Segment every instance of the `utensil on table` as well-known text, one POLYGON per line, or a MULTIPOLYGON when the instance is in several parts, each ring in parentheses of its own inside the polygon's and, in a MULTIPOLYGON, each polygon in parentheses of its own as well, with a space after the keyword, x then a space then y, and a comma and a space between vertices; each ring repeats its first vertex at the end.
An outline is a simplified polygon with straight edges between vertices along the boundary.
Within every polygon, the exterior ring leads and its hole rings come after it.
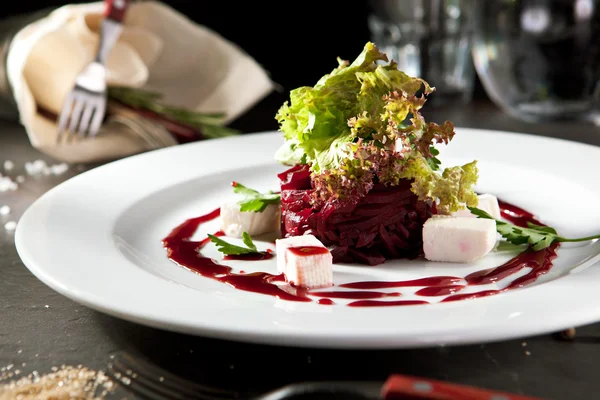
POLYGON ((155 400, 169 399, 214 400, 246 399, 251 400, 278 400, 306 398, 318 399, 323 398, 354 400, 382 399, 387 400, 414 399, 431 400, 542 400, 537 398, 499 392, 423 378, 395 374, 390 376, 385 382, 361 382, 349 381, 311 382, 291 384, 267 393, 251 396, 245 395, 233 390, 219 389, 189 381, 172 374, 148 361, 125 352, 119 352, 111 356, 111 361, 108 366, 108 375, 123 385, 126 389, 143 398, 155 400))
POLYGON ((123 20, 130 0, 106 0, 106 9, 104 18, 101 26, 100 41, 96 57, 77 77, 73 89, 67 97, 60 114, 58 126, 58 142, 65 138, 80 136, 84 137, 88 135, 92 137, 96 135, 102 123, 106 110, 107 97, 106 70, 105 64, 111 49, 116 42, 123 29, 123 20))

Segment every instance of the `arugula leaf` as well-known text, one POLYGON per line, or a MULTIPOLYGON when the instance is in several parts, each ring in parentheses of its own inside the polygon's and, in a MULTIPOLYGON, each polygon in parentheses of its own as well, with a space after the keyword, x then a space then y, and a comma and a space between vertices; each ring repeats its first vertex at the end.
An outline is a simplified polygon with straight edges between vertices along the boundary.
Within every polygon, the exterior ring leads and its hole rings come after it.
POLYGON ((242 235, 243 244, 247 247, 243 247, 231 244, 220 238, 216 236, 209 234, 208 235, 211 241, 216 245, 218 250, 222 253, 226 255, 237 255, 259 253, 249 234, 245 231, 242 235))
MULTIPOLYGON (((509 242, 515 245, 527 245, 535 251, 538 251, 548 247, 555 243, 562 242, 579 242, 600 239, 600 235, 572 239, 559 236, 554 228, 546 226, 542 226, 531 223, 528 223, 528 228, 519 227, 513 224, 495 219, 497 232, 509 242)), ((470 212, 479 218, 495 220, 494 218, 484 211, 475 207, 471 207, 467 206, 470 212)))
POLYGON ((265 193, 261 193, 253 189, 248 188, 237 182, 232 183, 234 193, 241 195, 244 198, 237 203, 240 205, 240 211, 245 212, 263 212, 269 204, 279 204, 280 200, 280 195, 271 191, 265 193))

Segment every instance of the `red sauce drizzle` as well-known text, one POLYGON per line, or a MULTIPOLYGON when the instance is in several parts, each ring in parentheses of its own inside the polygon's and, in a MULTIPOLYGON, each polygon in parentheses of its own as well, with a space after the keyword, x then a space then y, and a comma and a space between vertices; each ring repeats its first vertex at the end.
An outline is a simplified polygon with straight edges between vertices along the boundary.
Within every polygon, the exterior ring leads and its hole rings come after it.
POLYGON ((393 292, 389 293, 385 292, 369 291, 323 291, 321 292, 309 292, 310 295, 318 297, 336 298, 345 299, 370 299, 388 297, 400 297, 401 293, 397 292, 393 292))
POLYGON ((548 272, 552 266, 552 261, 557 257, 556 250, 559 244, 555 244, 540 251, 535 252, 528 250, 520 254, 499 267, 478 271, 469 275, 465 278, 469 285, 481 285, 493 283, 499 281, 520 271, 525 268, 531 268, 530 272, 512 282, 508 287, 521 287, 535 281, 539 276, 548 272))
MULTIPOLYGON (((208 214, 188 220, 176 227, 163 241, 168 257, 175 263, 202 276, 220 281, 240 290, 268 295, 290 301, 311 302, 310 296, 319 297, 317 304, 330 305, 336 304, 330 298, 357 299, 347 305, 353 307, 372 307, 429 304, 426 300, 397 300, 389 301, 372 299, 401 296, 400 292, 379 292, 372 289, 407 287, 424 287, 415 294, 426 297, 450 295, 441 301, 448 302, 490 296, 509 290, 526 286, 536 281, 540 275, 547 273, 552 267, 552 262, 557 256, 558 243, 537 252, 529 250, 523 252, 499 267, 479 271, 462 278, 451 276, 438 276, 402 281, 367 281, 342 284, 340 287, 360 290, 350 291, 318 291, 312 292, 307 289, 288 284, 283 274, 275 275, 263 272, 246 274, 242 271, 238 274, 232 273, 231 267, 220 264, 215 260, 201 255, 198 251, 210 241, 209 237, 199 241, 189 241, 200 225, 220 217, 220 208, 208 214), (487 290, 471 293, 456 293, 469 287, 494 283, 513 275, 526 268, 530 271, 510 283, 506 288, 498 290, 487 290)), ((543 225, 534 215, 516 206, 499 200, 501 215, 515 225, 525 227, 529 222, 539 225, 543 225)), ((237 256, 226 256, 225 259, 252 261, 272 259, 272 249, 262 253, 237 256)), ((323 254, 327 252, 326 248, 314 246, 303 246, 289 249, 299 255, 308 255, 323 254)), ((214 236, 224 236, 224 232, 218 231, 214 236)), ((236 186, 237 182, 232 182, 232 186, 236 186)))
POLYGON ((226 260, 233 260, 252 261, 256 261, 267 260, 273 258, 273 254, 270 252, 266 251, 266 252, 255 253, 236 255, 228 255, 223 258, 226 260))
POLYGON ((481 271, 471 274, 466 277, 467 282, 471 285, 479 285, 492 283, 514 274, 524 268, 531 268, 529 272, 511 282, 508 286, 503 289, 497 290, 488 290, 472 293, 457 294, 448 297, 443 300, 444 302, 470 299, 498 294, 510 290, 523 287, 536 281, 539 276, 546 273, 551 269, 553 260, 557 257, 556 251, 560 244, 556 243, 542 250, 536 252, 528 250, 520 254, 506 263, 498 267, 481 271))
POLYGON ((326 247, 314 246, 302 246, 300 247, 290 247, 286 249, 297 256, 305 256, 320 255, 329 253, 329 251, 326 247))
POLYGON ((501 214, 501 216, 515 225, 522 227, 527 227, 527 222, 529 222, 538 225, 546 225, 541 222, 537 220, 535 216, 531 213, 519 207, 503 201, 499 199, 498 201, 501 214))
POLYGON ((486 291, 481 291, 473 293, 457 294, 450 296, 449 296, 442 300, 442 302, 447 302, 461 300, 475 299, 476 298, 485 297, 497 294, 502 292, 502 290, 484 290, 486 291))
POLYGON ((317 301, 318 304, 325 305, 333 305, 335 304, 334 301, 328 298, 322 298, 317 301))
POLYGON ((426 287, 417 291, 416 294, 421 296, 428 297, 439 296, 451 294, 455 293, 465 288, 465 285, 451 285, 447 286, 432 286, 426 287))
POLYGON ((355 301, 348 304, 348 306, 353 307, 370 307, 393 306, 406 306, 413 305, 430 304, 426 301, 416 300, 409 300, 389 301, 367 300, 358 300, 360 301, 355 301))
POLYGON ((408 287, 435 286, 433 287, 451 285, 455 283, 459 283, 464 281, 463 278, 448 276, 433 276, 435 277, 430 277, 412 280, 400 281, 369 281, 348 283, 340 285, 339 287, 361 289, 380 289, 385 288, 408 287))
MULTIPOLYGON (((211 240, 207 239, 200 241, 189 241, 200 224, 216 219, 220 216, 220 209, 216 209, 207 215, 187 220, 174 229, 163 241, 163 245, 167 252, 167 256, 175 263, 191 271, 227 284, 237 289, 257 293, 274 296, 281 299, 292 301, 308 302, 313 301, 307 297, 305 289, 293 287, 289 285, 276 285, 275 282, 285 282, 285 277, 262 272, 247 274, 233 274, 231 267, 220 264, 212 258, 202 256, 198 251, 211 240)), ((218 232, 214 235, 223 236, 223 232, 218 232)))

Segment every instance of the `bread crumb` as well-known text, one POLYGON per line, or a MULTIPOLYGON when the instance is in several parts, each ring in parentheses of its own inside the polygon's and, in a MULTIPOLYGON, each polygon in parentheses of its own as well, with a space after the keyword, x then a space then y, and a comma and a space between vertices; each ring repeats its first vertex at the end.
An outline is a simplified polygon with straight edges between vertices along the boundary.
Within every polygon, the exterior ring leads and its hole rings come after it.
POLYGON ((574 328, 570 328, 560 332, 560 338, 564 340, 571 341, 575 338, 576 334, 576 329, 574 328))
MULTIPOLYGON (((14 399, 27 400, 42 399, 63 400, 78 399, 101 400, 114 390, 115 384, 101 371, 95 371, 82 367, 63 366, 53 368, 53 372, 43 375, 35 371, 28 375, 0 385, 0 399, 14 399)), ((0 383, 12 374, 0 374, 0 383)), ((7 365, 4 370, 9 370, 7 365)))

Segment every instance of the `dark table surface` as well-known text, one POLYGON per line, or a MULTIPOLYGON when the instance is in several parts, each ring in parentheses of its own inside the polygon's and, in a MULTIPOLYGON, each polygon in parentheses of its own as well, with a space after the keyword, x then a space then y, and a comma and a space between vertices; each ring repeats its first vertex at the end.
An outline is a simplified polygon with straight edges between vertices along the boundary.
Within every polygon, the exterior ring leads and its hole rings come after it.
MULTIPOLYGON (((54 366, 80 364, 96 370, 104 369, 109 361, 109 354, 119 350, 138 352, 172 371, 216 386, 255 391, 266 390, 294 381, 331 379, 368 380, 383 380, 391 373, 410 374, 551 399, 585 399, 598 398, 600 390, 600 324, 578 327, 576 339, 571 342, 560 341, 550 334, 490 344, 410 350, 362 351, 323 350, 264 346, 201 338, 162 331, 117 319, 91 310, 56 293, 37 280, 22 263, 15 249, 13 234, 1 228, 9 220, 17 220, 24 210, 42 194, 60 182, 94 166, 72 166, 68 172, 58 177, 27 178, 17 191, 0 193, 0 205, 7 204, 13 209, 9 217, 1 217, 0 233, 0 368, 12 364, 24 374, 34 371, 45 374, 54 366)), ((592 126, 557 122, 531 125, 511 118, 486 101, 479 101, 465 107, 430 108, 425 113, 427 118, 440 122, 448 118, 458 126, 489 128, 558 137, 600 146, 600 129, 592 126)), ((23 129, 16 122, 0 122, 0 162, 10 159, 16 164, 12 176, 24 174, 24 162, 39 159, 55 162, 32 148, 23 129)), ((247 133, 276 128, 272 115, 283 98, 273 94, 233 124, 247 133)))

